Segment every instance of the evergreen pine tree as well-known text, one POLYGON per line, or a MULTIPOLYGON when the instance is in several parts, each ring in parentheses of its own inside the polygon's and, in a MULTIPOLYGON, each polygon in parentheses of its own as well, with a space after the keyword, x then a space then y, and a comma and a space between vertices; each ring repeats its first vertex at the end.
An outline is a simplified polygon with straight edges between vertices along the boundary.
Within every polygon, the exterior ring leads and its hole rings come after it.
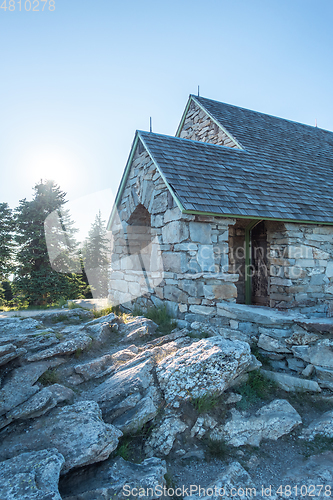
POLYGON ((11 283, 9 280, 4 280, 1 284, 0 286, 2 287, 3 291, 4 300, 7 302, 12 300, 13 298, 12 284, 11 283))
POLYGON ((13 269, 12 256, 13 258, 13 247, 14 245, 13 238, 14 220, 13 222, 12 212, 7 203, 0 203, 0 306, 7 300, 6 296, 5 289, 1 281, 6 279, 11 273, 13 269))
POLYGON ((8 276, 12 271, 12 258, 14 241, 13 240, 13 235, 14 223, 13 219, 12 212, 7 203, 0 203, 0 281, 8 276))
POLYGON ((87 275, 84 266, 83 257, 82 253, 83 254, 82 250, 80 249, 78 253, 79 253, 79 260, 82 270, 82 281, 84 284, 84 288, 82 292, 84 296, 85 299, 89 299, 93 298, 92 292, 91 289, 87 275))
POLYGON ((63 208, 66 194, 52 181, 42 181, 34 186, 34 196, 32 201, 21 200, 19 206, 16 210, 16 223, 17 233, 15 238, 18 245, 18 249, 16 257, 17 265, 14 282, 16 290, 26 298, 30 305, 45 305, 53 303, 61 298, 72 299, 79 297, 82 284, 80 277, 71 272, 73 256, 75 245, 74 230, 68 214, 63 208), (45 236, 44 223, 48 216, 53 213, 57 215, 60 226, 55 225, 48 239, 50 253, 56 256, 57 261, 51 264, 45 236))
POLYGON ((108 295, 108 286, 110 257, 110 244, 108 234, 105 227, 106 223, 102 219, 100 210, 95 219, 88 234, 88 238, 85 242, 82 253, 85 271, 88 278, 89 282, 94 298, 106 298, 108 295))

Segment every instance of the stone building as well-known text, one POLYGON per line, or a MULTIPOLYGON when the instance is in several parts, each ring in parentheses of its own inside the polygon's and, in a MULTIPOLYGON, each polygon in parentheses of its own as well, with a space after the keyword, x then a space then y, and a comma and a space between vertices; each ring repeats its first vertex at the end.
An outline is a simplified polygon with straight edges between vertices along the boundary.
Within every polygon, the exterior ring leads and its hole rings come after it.
POLYGON ((192 322, 208 316, 213 323, 225 324, 232 303, 258 305, 324 315, 330 309, 333 298, 333 133, 321 129, 191 95, 189 99, 175 137, 137 131, 109 221, 109 228, 113 234, 113 246, 110 291, 110 301, 132 307, 135 303, 142 307, 166 303, 176 318, 192 322))

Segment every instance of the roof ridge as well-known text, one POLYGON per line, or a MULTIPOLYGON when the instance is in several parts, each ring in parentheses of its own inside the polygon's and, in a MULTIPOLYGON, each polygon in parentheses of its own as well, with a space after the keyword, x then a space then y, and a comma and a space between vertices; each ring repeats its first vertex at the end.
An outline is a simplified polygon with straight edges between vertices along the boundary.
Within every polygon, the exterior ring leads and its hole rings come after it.
POLYGON ((194 143, 211 147, 217 147, 227 151, 244 152, 250 154, 250 152, 244 148, 243 149, 237 148, 232 148, 228 146, 221 145, 202 141, 194 140, 165 134, 160 134, 160 133, 137 130, 136 132, 140 135, 141 133, 150 135, 155 136, 159 136, 177 140, 182 141, 186 141, 186 143, 194 143))
MULTIPOLYGON (((216 100, 208 98, 202 96, 198 96, 194 94, 190 94, 191 97, 199 100, 201 99, 215 103, 221 104, 229 107, 238 109, 251 112, 256 114, 261 115, 279 120, 306 127, 330 134, 333 134, 333 131, 316 126, 307 124, 297 121, 281 117, 271 114, 258 111, 240 106, 238 106, 221 101, 216 100)), ((212 114, 215 114, 211 111, 208 111, 212 114)), ((215 119, 218 121, 215 115, 215 119)))

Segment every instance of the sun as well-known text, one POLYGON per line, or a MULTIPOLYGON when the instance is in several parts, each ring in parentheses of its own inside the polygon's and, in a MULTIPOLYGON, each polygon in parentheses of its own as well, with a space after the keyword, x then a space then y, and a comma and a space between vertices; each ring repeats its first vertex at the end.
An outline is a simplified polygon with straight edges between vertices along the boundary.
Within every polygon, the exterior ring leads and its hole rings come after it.
POLYGON ((23 160, 24 162, 24 167, 25 177, 32 186, 41 180, 53 180, 59 185, 62 190, 67 190, 75 181, 78 170, 78 161, 72 153, 64 148, 52 145, 38 147, 32 148, 25 152, 23 160))

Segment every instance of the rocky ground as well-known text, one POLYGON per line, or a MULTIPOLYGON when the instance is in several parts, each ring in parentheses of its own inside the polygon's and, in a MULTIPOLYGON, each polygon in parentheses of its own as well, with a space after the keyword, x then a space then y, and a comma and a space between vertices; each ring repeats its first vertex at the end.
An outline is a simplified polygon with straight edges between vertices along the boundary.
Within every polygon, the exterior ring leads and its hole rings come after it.
POLYGON ((330 497, 333 486, 333 392, 328 388, 319 388, 309 393, 304 385, 300 390, 288 383, 288 387, 272 379, 272 367, 255 345, 236 338, 228 339, 222 329, 197 324, 162 335, 157 325, 147 318, 111 314, 94 319, 92 311, 75 309, 29 317, 0 318, 0 500, 26 499, 51 500, 92 500, 129 498, 187 497, 255 496, 320 498, 330 497), (206 490, 197 491, 199 485, 206 490))

